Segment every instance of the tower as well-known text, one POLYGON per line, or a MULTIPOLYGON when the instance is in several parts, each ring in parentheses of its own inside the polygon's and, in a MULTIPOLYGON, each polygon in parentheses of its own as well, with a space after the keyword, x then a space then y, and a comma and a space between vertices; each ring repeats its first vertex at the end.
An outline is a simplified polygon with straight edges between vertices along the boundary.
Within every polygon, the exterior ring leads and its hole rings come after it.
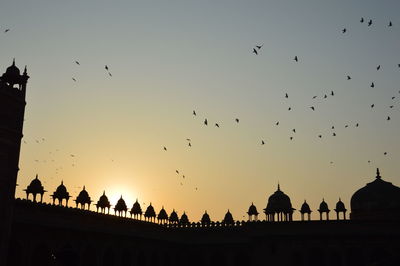
POLYGON ((26 85, 29 78, 27 74, 26 68, 21 76, 20 71, 15 65, 15 59, 12 64, 0 78, 0 265, 6 265, 6 257, 8 248, 13 212, 13 208, 19 161, 20 150, 22 135, 25 107, 26 85))

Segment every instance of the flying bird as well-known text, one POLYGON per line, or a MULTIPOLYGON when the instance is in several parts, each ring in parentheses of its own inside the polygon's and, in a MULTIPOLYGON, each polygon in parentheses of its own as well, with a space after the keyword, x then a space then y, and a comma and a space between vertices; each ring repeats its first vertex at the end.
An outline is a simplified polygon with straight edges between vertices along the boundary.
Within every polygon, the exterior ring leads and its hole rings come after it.
POLYGON ((314 106, 309 107, 314 111, 315 111, 315 110, 314 106))
POLYGON ((291 135, 290 140, 293 140, 293 137, 291 135))
POLYGON ((10 29, 7 29, 3 32, 6 33, 10 31, 10 29))
POLYGON ((355 127, 358 127, 359 125, 359 123, 356 123, 355 127))
POLYGON ((322 138, 322 135, 318 135, 319 138, 322 138))
POLYGON ((285 98, 288 98, 288 94, 286 92, 285 94, 285 98))
POLYGON ((327 97, 326 93, 324 96, 324 99, 328 98, 327 97))
POLYGON ((351 80, 351 78, 348 74, 347 76, 347 80, 351 80))
POLYGON ((291 107, 289 107, 288 109, 290 112, 291 108, 291 107))
POLYGON ((334 129, 336 127, 332 126, 331 129, 334 129))
POLYGON ((72 79, 75 83, 76 81, 76 80, 73 76, 72 79))
POLYGON ((193 115, 196 116, 196 112, 197 111, 193 110, 193 115))
POLYGON ((395 106, 392 105, 388 107, 392 108, 395 106))
POLYGON ((371 18, 368 22, 368 26, 371 26, 372 25, 372 21, 371 18))
POLYGON ((361 24, 362 23, 364 22, 364 18, 362 17, 360 20, 361 24))
POLYGON ((387 121, 391 120, 390 116, 388 116, 387 119, 387 121))
POLYGON ((345 125, 345 128, 348 128, 348 125, 345 125))
POLYGON ((334 96, 334 91, 331 91, 331 96, 334 96))
POLYGON ((105 68, 108 72, 109 69, 107 65, 105 65, 105 68))
POLYGON ((190 148, 192 146, 190 142, 189 141, 188 145, 190 148))
POLYGON ((313 96, 312 99, 318 98, 317 97, 317 96, 313 96))
POLYGON ((294 61, 298 62, 298 57, 296 55, 294 58, 294 61))
POLYGON ((373 104, 372 103, 371 108, 374 108, 375 105, 373 104))
POLYGON ((75 61, 76 64, 79 65, 80 65, 80 62, 79 61, 75 61))
POLYGON ((219 128, 220 127, 218 123, 215 123, 215 126, 219 128))
POLYGON ((206 118, 204 121, 204 125, 208 125, 208 122, 206 118))
POLYGON ((239 119, 237 118, 234 120, 238 123, 239 123, 239 119))
POLYGON ((258 47, 256 44, 256 48, 259 50, 263 47, 263 43, 262 45, 258 45, 258 47))
POLYGON ((296 133, 296 129, 292 129, 293 132, 296 133))
POLYGON ((112 75, 109 71, 108 74, 111 78, 112 76, 112 75))
POLYGON ((395 99, 395 96, 392 96, 391 100, 392 98, 392 100, 395 99))
POLYGON ((261 142, 261 145, 264 145, 265 143, 263 139, 261 142))
POLYGON ((336 136, 336 134, 337 133, 333 132, 332 136, 336 136))
POLYGON ((167 151, 167 148, 165 146, 163 147, 164 151, 167 151))
POLYGON ((379 70, 380 70, 381 66, 379 64, 376 69, 379 70))
POLYGON ((347 29, 345 28, 343 28, 342 32, 343 34, 346 33, 347 29))
POLYGON ((179 174, 179 171, 178 170, 174 171, 178 174, 179 174))
POLYGON ((190 142, 192 140, 188 138, 186 140, 190 142))
POLYGON ((279 125, 279 121, 277 121, 276 123, 277 127, 279 125))
POLYGON ((388 25, 388 27, 392 27, 392 22, 390 21, 388 25))
POLYGON ((253 53, 256 55, 258 55, 258 53, 256 49, 254 47, 253 49, 253 53))
POLYGON ((384 155, 387 155, 387 152, 384 152, 384 155))
POLYGON ((370 87, 373 88, 375 87, 374 82, 372 82, 370 87))

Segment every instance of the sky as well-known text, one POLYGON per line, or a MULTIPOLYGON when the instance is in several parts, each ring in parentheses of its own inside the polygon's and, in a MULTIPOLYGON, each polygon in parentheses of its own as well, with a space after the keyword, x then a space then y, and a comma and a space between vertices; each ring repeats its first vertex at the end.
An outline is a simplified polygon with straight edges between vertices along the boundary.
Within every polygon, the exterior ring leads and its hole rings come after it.
MULTIPOLYGON (((25 197, 24 190, 37 173, 46 190, 45 201, 51 202, 50 196, 62 180, 72 196, 70 206, 84 185, 95 204, 104 190, 114 206, 122 194, 129 208, 137 198, 144 209, 151 203, 158 212, 163 206, 169 214, 174 208, 180 216, 184 210, 192 221, 198 221, 206 209, 212 220, 222 220, 228 208, 236 220, 247 219, 247 210, 253 201, 261 214, 270 195, 275 192, 279 183, 282 191, 290 196, 293 207, 298 210, 305 199, 310 205, 315 220, 318 207, 323 197, 332 211, 340 197, 349 210, 351 195, 365 184, 374 180, 376 168, 380 167, 382 178, 396 185, 400 185, 400 145, 398 139, 400 128, 400 38, 399 1, 347 1, 289 0, 263 1, 39 1, 2 0, 0 4, 0 75, 15 60, 21 71, 26 64, 30 77, 27 87, 25 123, 16 196, 25 197), (263 45, 256 55, 252 52, 256 45, 263 45), (203 123, 207 117, 208 127, 203 123)), ((297 210, 293 218, 300 219, 297 210)))

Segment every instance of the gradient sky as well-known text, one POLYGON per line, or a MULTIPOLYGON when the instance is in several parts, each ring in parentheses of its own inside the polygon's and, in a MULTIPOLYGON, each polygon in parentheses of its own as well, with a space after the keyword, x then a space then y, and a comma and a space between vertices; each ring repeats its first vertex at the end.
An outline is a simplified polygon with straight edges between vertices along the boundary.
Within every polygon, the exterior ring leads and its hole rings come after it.
POLYGON ((144 208, 151 202, 158 212, 163 205, 169 214, 174 207, 180 216, 184 210, 196 222, 206 209, 213 220, 221 220, 228 208, 236 219, 243 219, 252 201, 261 212, 279 182, 283 191, 290 196, 294 208, 298 209, 305 198, 315 213, 323 197, 332 209, 340 196, 348 209, 352 193, 374 179, 376 167, 380 167, 383 179, 400 185, 400 143, 398 139, 400 130, 400 38, 399 1, 319 1, 93 1, 36 1, 2 0, 0 4, 0 70, 2 74, 14 58, 21 69, 27 64, 30 77, 28 82, 26 116, 17 191, 17 196, 25 197, 23 190, 37 173, 47 191, 45 201, 63 180, 74 200, 84 184, 95 202, 105 189, 113 205, 122 194, 130 208, 137 197, 144 208), (257 57, 251 53, 254 45, 265 44, 257 57), (361 17, 374 20, 372 26, 359 22, 361 17), (107 63, 113 76, 109 77, 104 67, 107 63), (333 89, 335 96, 323 99, 333 89), (209 127, 202 125, 205 118, 209 120, 209 127), (192 147, 188 147, 186 137, 191 139, 192 147), (299 56, 299 63, 293 61, 294 56, 299 56), (196 110, 197 116, 192 116, 192 110, 196 110), (240 117, 239 125, 233 120, 240 117), (217 121, 221 128, 213 127, 217 121), (387 27, 390 20, 394 27, 387 27), (347 33, 340 33, 345 26, 347 33))

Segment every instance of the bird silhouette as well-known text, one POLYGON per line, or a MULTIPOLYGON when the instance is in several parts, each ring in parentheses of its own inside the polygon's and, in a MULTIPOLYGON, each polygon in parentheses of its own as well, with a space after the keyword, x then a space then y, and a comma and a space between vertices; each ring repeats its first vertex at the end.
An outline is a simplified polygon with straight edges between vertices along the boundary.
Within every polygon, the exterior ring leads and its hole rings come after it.
POLYGON ((256 55, 258 55, 258 53, 256 49, 254 47, 253 49, 253 53, 256 55))
POLYGON ((388 107, 392 108, 395 106, 392 105, 388 107))
POLYGON ((379 70, 380 70, 381 66, 379 64, 376 69, 379 70))
POLYGON ((238 123, 239 123, 239 119, 237 118, 234 120, 238 123))
POLYGON ((298 62, 298 57, 296 55, 294 58, 294 61, 298 62))
POLYGON ((112 75, 109 71, 108 74, 111 78, 112 76, 112 75))
POLYGON ((258 47, 256 44, 256 48, 259 50, 263 47, 263 43, 262 45, 258 45, 258 47))
POLYGON ((165 146, 163 147, 164 151, 167 151, 167 148, 165 146))
POLYGON ((348 125, 345 125, 345 128, 348 128, 348 125))
POLYGON ((317 97, 317 96, 313 96, 312 99, 318 98, 317 97))
POLYGON ((326 93, 324 96, 324 99, 328 98, 327 97, 326 93))
POLYGON ((3 32, 6 33, 10 31, 10 29, 7 29, 3 32))
POLYGON ((334 129, 336 127, 332 126, 331 129, 334 129))
POLYGON ((391 117, 389 115, 387 118, 387 121, 391 120, 391 117))
POLYGON ((359 125, 359 123, 356 123, 355 127, 358 127, 359 125))
POLYGON ((73 77, 72 78, 72 79, 75 83, 77 80, 73 77))
POLYGON ((208 125, 208 122, 206 118, 204 121, 204 125, 208 125))
POLYGON ((395 99, 395 96, 392 96, 391 100, 392 98, 392 100, 395 99))
POLYGON ((289 107, 288 109, 290 112, 291 108, 291 107, 289 107))
POLYGON ((189 138, 185 139, 190 142, 192 140, 189 138))
POLYGON ((309 107, 314 111, 315 111, 315 110, 314 106, 309 107))
POLYGON ((333 132, 332 136, 336 136, 336 134, 337 133, 333 132))
POLYGON ((178 174, 179 174, 179 171, 178 170, 174 171, 178 174))
POLYGON ((296 129, 292 129, 293 132, 296 133, 296 129))
POLYGON ((261 142, 261 145, 264 145, 265 143, 263 139, 261 142))
POLYGON ((279 125, 279 121, 277 121, 276 123, 277 127, 279 125))
POLYGON ((191 142, 189 142, 188 145, 190 147, 192 147, 191 142))
POLYGON ((351 80, 351 78, 348 74, 347 76, 347 80, 351 80))
POLYGON ((388 27, 392 27, 392 25, 393 25, 391 21, 390 21, 388 25, 388 27))
POLYGON ((384 155, 387 155, 387 152, 384 152, 384 155))
POLYGON ((109 69, 107 65, 105 65, 105 68, 108 72, 109 69))
POLYGON ((363 23, 364 21, 364 19, 365 18, 361 17, 360 22, 363 23))
POLYGON ((331 96, 334 96, 334 91, 331 91, 331 96))
POLYGON ((343 28, 342 32, 343 34, 346 33, 347 29, 345 28, 343 28))
POLYGON ((290 140, 293 140, 293 138, 294 137, 290 136, 290 140))
POLYGON ((193 115, 196 116, 196 112, 197 111, 193 110, 193 115))
POLYGON ((219 128, 220 127, 218 123, 215 123, 215 126, 219 128))
POLYGON ((285 98, 288 98, 288 94, 286 92, 285 94, 285 98))
POLYGON ((76 61, 74 62, 78 65, 80 65, 80 62, 76 61))
POLYGON ((322 138, 322 135, 318 135, 319 138, 322 138))
POLYGON ((373 88, 375 87, 374 82, 372 82, 370 87, 373 88))
POLYGON ((368 26, 371 26, 372 25, 372 21, 371 18, 368 22, 368 26))
POLYGON ((371 108, 374 108, 375 105, 373 104, 372 103, 371 108))

